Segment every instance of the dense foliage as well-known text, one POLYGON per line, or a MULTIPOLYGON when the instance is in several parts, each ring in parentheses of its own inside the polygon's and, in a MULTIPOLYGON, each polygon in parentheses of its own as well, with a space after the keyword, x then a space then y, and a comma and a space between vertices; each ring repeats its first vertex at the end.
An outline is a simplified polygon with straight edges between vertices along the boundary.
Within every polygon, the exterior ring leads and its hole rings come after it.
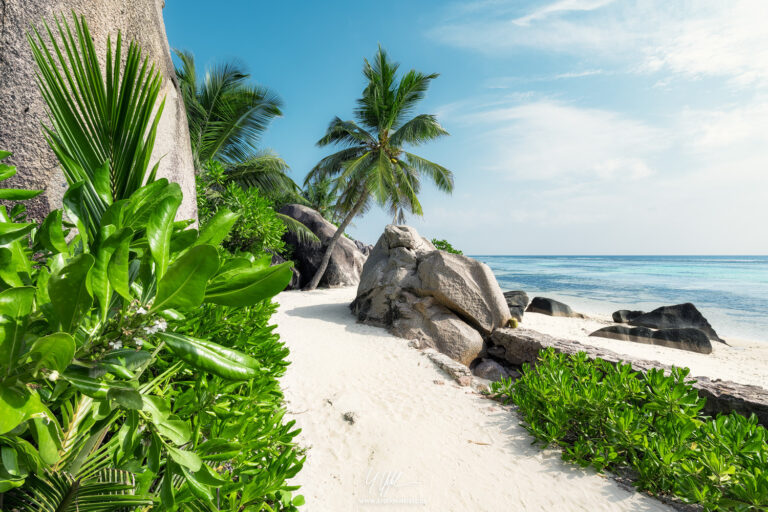
POLYGON ((433 238, 431 241, 434 246, 439 250, 445 251, 449 253, 463 255, 463 252, 459 250, 454 248, 447 240, 433 238))
POLYGON ((504 380, 493 384, 492 392, 517 405, 526 429, 545 445, 557 445, 563 449, 563 458, 585 466, 625 473, 634 478, 638 488, 657 494, 671 494, 687 502, 701 504, 708 510, 758 511, 768 509, 768 436, 754 415, 747 418, 736 413, 710 418, 701 414, 704 403, 687 378, 688 369, 675 368, 668 376, 662 371, 653 369, 644 374, 636 372, 627 364, 614 365, 603 360, 591 360, 583 353, 565 356, 550 349, 543 353, 534 368, 524 365, 522 377, 515 382, 504 380))
MULTIPOLYGON (((106 83, 85 20, 74 18, 74 27, 56 20, 63 51, 49 29, 53 53, 39 35, 31 41, 40 72, 40 85, 52 114, 47 137, 64 170, 69 186, 64 196, 64 209, 51 212, 41 224, 24 221, 23 207, 0 208, 0 491, 0 509, 18 511, 84 512, 123 510, 292 510, 304 500, 285 482, 301 468, 302 461, 291 440, 297 433, 291 422, 285 423, 276 377, 284 371, 286 351, 267 324, 274 307, 268 300, 284 288, 292 276, 288 264, 269 267, 271 257, 231 256, 217 249, 239 217, 222 208, 197 230, 174 220, 182 198, 180 186, 156 178, 148 163, 158 117, 151 116, 156 98, 151 92, 158 77, 132 44, 127 59, 120 58, 120 37, 116 48, 108 44, 106 83)), ((0 198, 26 200, 39 192, 1 189, 0 198)), ((0 180, 12 176, 16 169, 0 164, 0 180)))
POLYGON ((336 209, 344 212, 339 228, 327 245, 324 256, 308 287, 315 289, 326 270, 331 253, 336 243, 354 217, 364 212, 374 203, 388 209, 397 223, 403 223, 406 213, 422 215, 423 211, 418 198, 422 178, 427 177, 443 192, 453 191, 453 174, 448 169, 406 150, 410 146, 419 146, 448 134, 434 115, 422 114, 411 116, 437 74, 425 74, 413 69, 398 77, 398 64, 390 60, 383 48, 379 48, 372 62, 365 60, 363 71, 367 83, 355 110, 356 120, 343 120, 337 117, 330 122, 325 134, 316 144, 321 147, 333 145, 341 149, 322 159, 306 176, 305 185, 331 179, 335 181, 334 188, 339 193, 334 205, 336 209))

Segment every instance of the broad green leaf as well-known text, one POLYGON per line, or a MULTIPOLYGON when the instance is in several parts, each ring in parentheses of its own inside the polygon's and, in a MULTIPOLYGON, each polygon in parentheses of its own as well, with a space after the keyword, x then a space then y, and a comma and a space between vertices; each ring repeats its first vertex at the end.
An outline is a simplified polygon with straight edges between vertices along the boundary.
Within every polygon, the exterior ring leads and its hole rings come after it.
POLYGON ((8 247, 0 247, 0 277, 9 287, 20 287, 25 285, 18 273, 13 257, 13 253, 8 247))
POLYGON ((129 370, 134 370, 142 366, 152 359, 151 353, 144 350, 137 350, 125 348, 109 352, 99 361, 102 363, 117 365, 122 366, 129 370))
POLYGON ((27 200, 36 197, 42 193, 42 190, 16 189, 10 189, 0 188, 0 199, 7 200, 27 200))
POLYGON ((56 423, 52 419, 47 418, 35 418, 33 421, 33 431, 37 442, 39 454, 45 463, 51 465, 56 463, 59 459, 59 451, 61 448, 60 432, 56 423))
MULTIPOLYGON (((181 468, 186 480, 187 486, 190 491, 197 499, 207 503, 209 508, 215 508, 213 501, 213 497, 212 490, 197 479, 195 475, 201 471, 195 472, 191 472, 185 467, 181 468)), ((201 464, 201 468, 206 466, 201 464)))
POLYGON ((0 222, 0 245, 5 245, 20 239, 24 237, 32 231, 36 226, 34 223, 24 223, 0 222))
POLYGON ((208 342, 177 333, 162 332, 159 336, 170 350, 185 362, 196 368, 207 371, 225 379, 236 380, 248 380, 253 378, 258 374, 259 366, 257 361, 243 353, 208 342))
POLYGON ((175 495, 173 481, 173 477, 175 466, 171 461, 168 461, 165 466, 165 471, 160 490, 160 499, 164 508, 168 510, 175 510, 175 495))
POLYGON ((131 235, 120 238, 120 243, 115 247, 107 265, 107 274, 110 284, 115 291, 126 300, 132 300, 130 288, 130 245, 133 234, 131 231, 131 235))
POLYGON ((153 182, 139 189, 129 197, 129 214, 127 211, 125 219, 126 225, 135 229, 144 228, 150 217, 157 209, 159 204, 169 197, 176 197, 180 201, 183 195, 178 184, 174 183, 169 183, 167 179, 163 178, 153 182))
POLYGON ((156 474, 159 472, 160 466, 160 458, 163 445, 161 440, 153 432, 147 454, 147 465, 150 471, 156 474))
POLYGON ((85 182, 81 181, 70 185, 63 197, 63 209, 67 216, 77 227, 85 250, 88 248, 88 239, 95 236, 96 233, 88 230, 89 215, 85 207, 85 195, 84 188, 85 182))
POLYGON ((200 235, 196 243, 197 245, 206 244, 217 246, 227 237, 230 231, 240 216, 227 209, 220 209, 206 224, 200 231, 200 235))
POLYGON ((179 255, 190 248, 194 246, 198 238, 198 233, 196 229, 185 229, 181 231, 176 231, 172 234, 170 248, 171 259, 175 259, 179 255))
POLYGON ((35 241, 49 251, 53 253, 68 253, 68 247, 64 235, 62 223, 62 211, 58 209, 49 213, 44 220, 36 234, 35 241))
POLYGON ((93 173, 92 185, 96 193, 106 205, 111 205, 113 201, 111 186, 110 169, 110 162, 107 160, 100 166, 95 169, 93 173))
POLYGON ((15 449, 10 446, 2 446, 0 449, 0 459, 5 470, 10 474, 17 477, 21 473, 18 461, 18 455, 15 449))
POLYGON ((43 417, 49 414, 47 410, 40 400, 36 391, 30 390, 28 388, 0 386, 0 417, 0 434, 3 434, 11 430, 24 421, 37 417, 43 417))
POLYGON ((122 407, 133 410, 139 410, 143 409, 143 404, 142 395, 137 390, 126 387, 115 387, 111 386, 107 393, 107 398, 116 402, 122 407))
POLYGON ((190 469, 194 472, 199 470, 202 464, 200 457, 195 452, 180 449, 166 444, 166 449, 168 453, 175 462, 180 465, 190 469))
POLYGON ((22 352, 23 347, 26 322, 28 315, 32 312, 35 293, 35 287, 19 287, 8 289, 0 293, 0 365, 6 368, 6 373, 10 372, 18 364, 17 359, 22 352))
POLYGON ((179 419, 167 419, 162 422, 155 424, 158 432, 171 440, 174 444, 179 445, 185 444, 190 441, 191 433, 189 426, 186 422, 179 419))
POLYGON ((34 364, 34 371, 37 372, 42 368, 46 368, 52 371, 64 372, 72 361, 76 348, 75 342, 71 335, 61 332, 55 333, 36 339, 25 356, 34 364))
MULTIPOLYGON (((112 225, 103 228, 102 237, 102 241, 98 248, 96 255, 94 267, 91 271, 91 282, 93 294, 98 302, 98 307, 102 320, 106 320, 109 307, 114 289, 109 278, 109 264, 116 251, 130 242, 133 232, 130 228, 124 228, 117 232, 105 237, 106 234, 115 229, 112 225)), ((128 278, 127 262, 125 268, 125 275, 121 276, 125 282, 119 284, 127 284, 128 278)))
POLYGON ((73 332, 77 329, 78 323, 91 307, 93 301, 89 273, 95 262, 94 256, 86 253, 74 257, 59 271, 50 276, 48 290, 53 309, 64 332, 73 332))
POLYGON ((205 293, 205 302, 231 306, 242 306, 254 304, 262 300, 273 297, 285 289, 292 277, 290 261, 282 264, 266 268, 236 269, 226 273, 218 275, 208 286, 205 293))
POLYGON ((170 259, 170 247, 171 235, 173 231, 173 221, 181 201, 181 197, 169 196, 162 200, 157 206, 150 216, 146 228, 148 244, 154 261, 156 265, 156 271, 158 278, 162 278, 167 270, 170 259))
POLYGON ((219 264, 218 255, 216 249, 209 245, 201 245, 192 248, 177 259, 169 268, 165 276, 159 281, 152 311, 158 311, 170 308, 194 308, 200 306, 205 295, 207 282, 217 271, 219 264))
POLYGON ((101 223, 102 226, 111 225, 115 226, 118 230, 125 226, 125 217, 130 204, 130 199, 120 199, 122 200, 116 201, 109 206, 102 216, 101 223))
POLYGON ((228 480, 223 478, 219 475, 210 469, 207 465, 203 464, 200 469, 200 470, 194 473, 195 478, 200 482, 205 485, 215 487, 219 487, 224 484, 229 482, 228 480))

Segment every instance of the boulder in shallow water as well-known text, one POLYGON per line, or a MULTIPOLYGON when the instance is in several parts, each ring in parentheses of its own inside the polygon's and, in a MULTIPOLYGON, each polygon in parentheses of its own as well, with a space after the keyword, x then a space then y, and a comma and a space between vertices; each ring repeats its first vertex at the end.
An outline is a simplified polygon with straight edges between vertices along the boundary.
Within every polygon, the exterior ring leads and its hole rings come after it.
POLYGON ((630 320, 629 324, 634 326, 654 328, 655 329, 667 329, 692 328, 701 330, 713 341, 725 342, 718 335, 706 319, 692 303, 686 303, 677 305, 661 307, 630 320))
POLYGON ((543 314, 551 316, 566 317, 580 317, 583 315, 576 313, 567 305, 553 299, 542 297, 534 297, 533 299, 526 309, 527 312, 531 312, 543 314))
POLYGON ((636 310, 617 310, 612 315, 613 321, 617 323, 628 323, 632 320, 636 318, 645 314, 645 312, 636 310))
POLYGON ((589 336, 593 336, 662 346, 706 354, 712 353, 711 342, 706 334, 698 329, 690 328, 678 328, 654 330, 646 327, 631 327, 623 325, 614 325, 599 329, 589 336))
POLYGON ((510 315, 518 321, 522 321, 523 316, 525 309, 528 305, 529 301, 529 297, 525 291, 508 291, 503 293, 505 299, 510 312, 510 315))

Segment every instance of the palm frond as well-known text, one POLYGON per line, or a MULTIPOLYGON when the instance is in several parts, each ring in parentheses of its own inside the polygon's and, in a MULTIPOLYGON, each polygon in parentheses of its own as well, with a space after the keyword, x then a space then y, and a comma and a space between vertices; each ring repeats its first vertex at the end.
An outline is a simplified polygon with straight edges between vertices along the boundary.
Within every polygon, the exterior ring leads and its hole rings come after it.
POLYGON ((299 187, 286 173, 289 168, 285 161, 272 151, 266 150, 251 156, 244 161, 233 164, 226 169, 225 174, 227 181, 235 183, 243 188, 256 187, 265 195, 272 197, 298 197, 299 187))
POLYGON ((38 69, 36 76, 40 91, 46 103, 50 126, 44 127, 47 140, 58 159, 69 186, 84 180, 86 206, 90 217, 97 221, 107 206, 114 201, 127 197, 152 177, 148 166, 165 100, 155 109, 163 79, 154 64, 149 63, 135 43, 131 43, 124 56, 120 33, 114 46, 108 37, 104 74, 86 20, 73 15, 74 32, 66 20, 55 19, 55 32, 46 22, 44 31, 48 36, 50 48, 40 32, 35 27, 28 37, 38 69), (99 174, 106 165, 107 175, 99 174))
POLYGON ((304 185, 315 179, 321 179, 338 175, 347 163, 358 158, 366 152, 367 148, 360 146, 341 150, 320 160, 310 171, 305 178, 304 185))
POLYGON ((447 131, 441 126, 434 115, 424 114, 416 116, 405 123, 396 130, 390 137, 390 144, 395 147, 400 147, 406 144, 417 146, 433 140, 442 136, 449 135, 447 131))
POLYGON ((360 127, 353 121, 345 121, 336 116, 329 125, 324 136, 317 142, 317 146, 324 146, 330 144, 335 144, 343 146, 351 146, 374 143, 376 139, 369 133, 360 127))
POLYGON ((408 152, 404 152, 408 164, 427 176, 431 179, 440 190, 449 193, 453 191, 454 182, 453 173, 449 170, 433 162, 408 152))
POLYGON ((392 109, 392 115, 387 121, 387 128, 400 125, 402 119, 410 114, 418 103, 423 99, 429 86, 431 81, 440 76, 434 73, 427 75, 414 70, 409 70, 401 79, 398 85, 396 95, 392 109))
POLYGON ((299 242, 304 243, 320 243, 320 239, 305 225, 296 219, 280 213, 275 213, 284 223, 288 231, 296 236, 299 242))

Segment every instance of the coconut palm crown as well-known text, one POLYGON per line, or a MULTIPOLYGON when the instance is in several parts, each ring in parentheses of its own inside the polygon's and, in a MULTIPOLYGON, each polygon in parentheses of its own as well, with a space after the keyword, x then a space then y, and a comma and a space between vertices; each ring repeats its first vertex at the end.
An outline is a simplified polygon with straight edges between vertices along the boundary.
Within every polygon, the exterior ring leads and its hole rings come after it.
POLYGON ((353 217, 364 212, 374 203, 386 208, 393 216, 395 222, 403 223, 407 213, 423 216, 423 210, 418 198, 422 178, 426 175, 440 190, 450 193, 453 189, 453 175, 448 169, 405 150, 409 146, 418 146, 448 134, 434 115, 426 114, 413 115, 415 107, 423 99, 431 81, 437 78, 437 74, 424 74, 413 69, 398 78, 398 64, 389 59, 385 51, 380 46, 372 62, 365 60, 363 72, 368 82, 354 112, 356 120, 343 120, 337 117, 332 120, 324 136, 317 142, 317 146, 337 145, 340 150, 322 159, 307 175, 305 183, 330 177, 336 179, 341 192, 337 207, 346 214, 337 232, 329 242, 319 269, 307 288, 312 289, 316 287, 325 271, 333 248, 353 217))

